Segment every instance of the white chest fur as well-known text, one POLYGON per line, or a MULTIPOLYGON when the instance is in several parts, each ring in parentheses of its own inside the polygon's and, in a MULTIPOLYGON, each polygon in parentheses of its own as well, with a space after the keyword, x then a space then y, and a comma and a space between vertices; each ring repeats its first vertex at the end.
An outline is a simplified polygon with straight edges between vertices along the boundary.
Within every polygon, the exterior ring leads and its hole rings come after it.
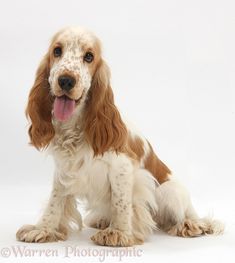
POLYGON ((81 200, 87 201, 89 207, 97 206, 101 203, 107 202, 111 199, 110 194, 110 183, 108 177, 109 169, 109 165, 107 157, 107 154, 103 156, 94 157, 93 151, 89 145, 83 140, 82 135, 75 134, 70 132, 61 136, 56 136, 50 147, 50 150, 54 157, 56 168, 55 177, 65 188, 65 194, 73 194, 81 200))

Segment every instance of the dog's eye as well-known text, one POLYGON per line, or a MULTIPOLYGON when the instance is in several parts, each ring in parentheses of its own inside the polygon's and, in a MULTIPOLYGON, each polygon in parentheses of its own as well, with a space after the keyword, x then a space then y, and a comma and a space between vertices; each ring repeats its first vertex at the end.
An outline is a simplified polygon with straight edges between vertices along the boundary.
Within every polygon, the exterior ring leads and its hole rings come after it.
POLYGON ((91 52, 87 52, 84 56, 84 61, 89 62, 87 63, 91 63, 93 61, 94 57, 94 56, 91 52))
POLYGON ((55 57, 60 57, 62 55, 62 51, 61 47, 56 47, 55 49, 54 47, 53 53, 55 57))

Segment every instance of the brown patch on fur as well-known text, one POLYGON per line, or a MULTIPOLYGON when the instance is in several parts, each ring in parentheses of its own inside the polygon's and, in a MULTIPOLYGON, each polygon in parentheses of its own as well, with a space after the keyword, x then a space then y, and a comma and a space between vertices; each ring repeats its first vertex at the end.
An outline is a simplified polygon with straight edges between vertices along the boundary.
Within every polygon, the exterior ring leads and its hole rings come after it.
POLYGON ((127 130, 125 125, 122 120, 119 112, 114 103, 114 99, 112 90, 110 86, 110 73, 108 67, 105 62, 101 60, 97 68, 93 78, 90 90, 89 90, 87 103, 84 115, 84 125, 85 135, 86 139, 93 149, 95 156, 100 154, 102 155, 105 151, 112 150, 119 152, 123 152, 125 148, 127 139, 127 130))
POLYGON ((49 60, 49 53, 43 59, 39 66, 39 67, 36 73, 36 78, 33 86, 31 90, 29 95, 28 104, 26 110, 26 116, 31 120, 31 124, 29 130, 29 135, 31 140, 31 144, 35 146, 38 150, 39 149, 47 147, 50 141, 54 136, 55 132, 51 121, 52 115, 51 115, 53 99, 50 94, 49 85, 48 81, 50 64, 49 60))
POLYGON ((146 159, 145 160, 144 165, 147 170, 152 173, 152 174, 157 180, 160 184, 161 184, 168 180, 169 177, 168 177, 171 173, 171 172, 167 166, 157 157, 152 148, 150 144, 149 143, 150 151, 146 159))
POLYGON ((128 155, 132 158, 136 160, 140 161, 144 154, 144 143, 141 138, 137 136, 133 137, 132 137, 130 133, 128 136, 128 147, 126 148, 130 149, 128 151, 128 155))

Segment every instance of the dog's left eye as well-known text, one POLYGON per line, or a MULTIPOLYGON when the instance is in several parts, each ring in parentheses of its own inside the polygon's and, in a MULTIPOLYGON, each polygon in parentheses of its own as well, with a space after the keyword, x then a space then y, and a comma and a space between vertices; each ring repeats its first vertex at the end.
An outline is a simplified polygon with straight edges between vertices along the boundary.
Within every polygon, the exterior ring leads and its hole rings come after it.
POLYGON ((56 47, 55 49, 54 47, 53 53, 55 57, 60 57, 62 54, 62 48, 60 47, 56 47))
POLYGON ((84 56, 84 61, 89 62, 87 63, 91 63, 93 61, 94 57, 94 55, 90 52, 86 52, 86 54, 84 56))

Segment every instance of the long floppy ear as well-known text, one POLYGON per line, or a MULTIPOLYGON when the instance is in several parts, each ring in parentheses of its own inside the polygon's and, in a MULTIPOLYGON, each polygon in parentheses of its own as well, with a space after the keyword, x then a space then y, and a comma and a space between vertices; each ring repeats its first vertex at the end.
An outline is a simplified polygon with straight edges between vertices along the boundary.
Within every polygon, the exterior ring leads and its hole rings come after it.
POLYGON ((110 72, 108 66, 102 59, 99 64, 93 77, 91 87, 89 91, 87 103, 85 113, 85 132, 86 138, 89 143, 92 147, 95 155, 103 154, 106 150, 113 150, 117 152, 122 152, 126 146, 127 136, 127 130, 125 125, 122 120, 119 112, 117 108, 114 103, 114 99, 112 90, 110 84, 110 72))
POLYGON ((49 143, 55 134, 53 126, 51 121, 52 117, 52 104, 53 102, 52 97, 50 94, 48 78, 49 76, 49 55, 47 54, 42 60, 36 73, 36 76, 34 84, 30 92, 28 100, 28 104, 26 110, 26 116, 30 119, 31 123, 29 129, 30 143, 38 149, 42 149, 48 146, 49 143))

